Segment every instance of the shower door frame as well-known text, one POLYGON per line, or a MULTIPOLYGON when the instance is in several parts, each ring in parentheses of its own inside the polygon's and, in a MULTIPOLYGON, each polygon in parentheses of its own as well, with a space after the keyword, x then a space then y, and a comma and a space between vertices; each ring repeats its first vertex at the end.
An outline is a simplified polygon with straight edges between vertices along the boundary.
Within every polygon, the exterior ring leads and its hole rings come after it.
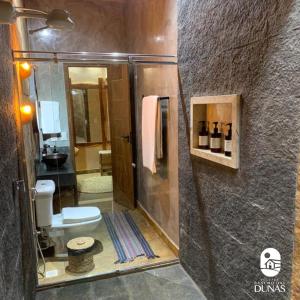
MULTIPOLYGON (((134 92, 132 95, 132 90, 134 90, 131 85, 132 76, 131 75, 130 64, 126 61, 112 60, 114 61, 110 61, 98 63, 94 62, 88 63, 86 61, 82 62, 81 61, 70 63, 63 63, 63 67, 65 80, 65 89, 67 102, 68 118, 68 122, 69 130, 71 134, 69 134, 70 140, 70 148, 74 148, 76 144, 75 138, 74 117, 72 102, 71 97, 71 84, 69 81, 69 74, 68 67, 89 67, 106 68, 108 73, 110 65, 115 64, 123 64, 128 66, 128 78, 129 90, 130 112, 130 118, 131 126, 130 139, 131 149, 132 147, 131 155, 133 178, 133 205, 135 209, 137 205, 137 180, 136 159, 136 131, 135 119, 136 115, 135 110, 134 92)), ((71 155, 71 159, 76 171, 76 163, 75 159, 74 150, 70 151, 71 155)), ((75 200, 75 206, 78 206, 78 198, 76 195, 75 200)), ((85 143, 89 145, 97 144, 99 143, 85 143)), ((111 120, 109 126, 111 131, 111 120)), ((102 142, 98 144, 104 144, 102 142)), ((112 142, 110 140, 110 145, 112 142)))
MULTIPOLYGON (((129 80, 129 88, 131 108, 132 136, 132 157, 133 165, 134 187, 134 197, 137 198, 137 179, 136 158, 137 153, 136 130, 136 126, 135 122, 136 118, 136 110, 135 101, 139 101, 136 97, 135 77, 137 76, 135 66, 142 64, 177 65, 177 59, 176 55, 145 54, 113 53, 85 52, 64 52, 38 51, 12 50, 13 62, 61 62, 67 64, 77 64, 83 66, 84 64, 95 65, 128 64, 129 80)), ((58 282, 42 285, 38 285, 37 273, 34 274, 33 280, 35 281, 36 291, 46 290, 50 288, 61 287, 71 285, 75 283, 81 283, 116 277, 122 275, 130 274, 149 270, 163 266, 168 266, 180 263, 179 262, 179 258, 169 261, 153 263, 145 266, 140 266, 130 269, 118 270, 111 273, 95 275, 91 277, 80 278, 68 281, 58 282)), ((31 245, 32 253, 37 253, 37 245, 31 245)), ((32 233, 32 237, 34 240, 37 233, 36 228, 32 233)))

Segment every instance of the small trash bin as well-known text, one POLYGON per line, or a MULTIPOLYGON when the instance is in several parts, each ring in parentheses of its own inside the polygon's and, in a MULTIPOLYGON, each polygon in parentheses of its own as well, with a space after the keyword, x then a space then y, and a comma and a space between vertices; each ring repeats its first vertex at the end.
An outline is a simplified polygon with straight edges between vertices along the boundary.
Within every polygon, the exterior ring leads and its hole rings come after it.
POLYGON ((85 273, 90 271, 94 269, 95 265, 94 264, 93 258, 95 242, 94 238, 88 237, 79 237, 69 241, 67 244, 68 256, 69 265, 66 267, 66 271, 73 273, 85 273))

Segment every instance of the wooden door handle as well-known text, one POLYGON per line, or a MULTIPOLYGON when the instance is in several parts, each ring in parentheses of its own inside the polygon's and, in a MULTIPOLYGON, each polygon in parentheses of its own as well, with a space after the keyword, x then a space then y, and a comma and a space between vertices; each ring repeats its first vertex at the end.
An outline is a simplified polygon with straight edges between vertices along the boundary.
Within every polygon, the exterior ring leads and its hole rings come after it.
POLYGON ((123 140, 128 142, 129 144, 130 142, 130 136, 128 135, 124 136, 121 136, 121 140, 122 138, 123 140))

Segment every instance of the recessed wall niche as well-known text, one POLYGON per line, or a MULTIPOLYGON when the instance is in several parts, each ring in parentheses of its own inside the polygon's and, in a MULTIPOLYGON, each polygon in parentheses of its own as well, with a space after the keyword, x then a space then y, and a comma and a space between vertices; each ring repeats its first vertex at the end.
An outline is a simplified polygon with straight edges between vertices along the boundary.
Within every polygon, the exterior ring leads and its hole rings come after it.
POLYGON ((239 136, 240 128, 240 95, 221 95, 219 96, 213 96, 191 97, 191 133, 190 150, 191 154, 235 169, 239 169, 239 142, 240 134, 239 136), (212 149, 200 149, 199 146, 199 131, 201 131, 201 121, 206 121, 205 125, 208 130, 208 142, 209 148, 211 147, 211 139, 210 138, 215 127, 217 127, 221 137, 220 146, 220 153, 215 153, 210 150, 212 149), (230 122, 232 130, 230 147, 231 149, 231 156, 226 156, 224 152, 225 136, 228 136, 229 127, 230 122), (214 124, 214 122, 218 122, 218 124, 214 124))

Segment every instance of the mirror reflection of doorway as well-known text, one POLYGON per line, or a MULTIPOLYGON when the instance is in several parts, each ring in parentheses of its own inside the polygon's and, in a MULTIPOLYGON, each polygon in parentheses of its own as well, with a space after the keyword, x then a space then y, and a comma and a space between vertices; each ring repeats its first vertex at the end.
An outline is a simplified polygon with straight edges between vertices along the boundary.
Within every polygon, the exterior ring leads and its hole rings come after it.
POLYGON ((69 119, 71 138, 71 143, 76 171, 79 206, 98 205, 102 212, 112 210, 112 200, 126 207, 134 207, 132 157, 132 149, 131 140, 123 137, 131 136, 131 110, 130 106, 128 72, 127 66, 118 65, 114 66, 105 65, 95 66, 68 65, 66 69, 68 78, 69 119), (126 181, 124 176, 126 173, 126 181))

